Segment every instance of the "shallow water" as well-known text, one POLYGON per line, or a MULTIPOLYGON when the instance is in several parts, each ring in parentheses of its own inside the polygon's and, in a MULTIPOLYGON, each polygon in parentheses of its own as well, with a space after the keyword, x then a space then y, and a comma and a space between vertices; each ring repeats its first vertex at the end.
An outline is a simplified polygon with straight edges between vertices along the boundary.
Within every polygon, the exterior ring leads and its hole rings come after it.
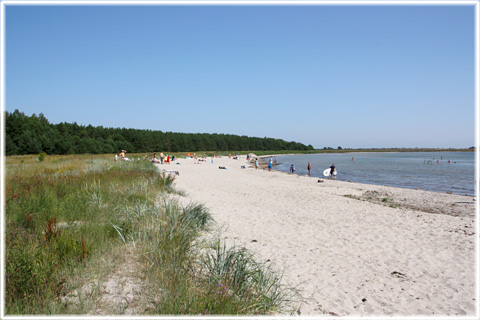
POLYGON ((475 152, 391 152, 385 153, 381 152, 363 153, 311 154, 305 155, 297 155, 277 156, 277 161, 281 163, 274 168, 281 171, 288 172, 292 163, 296 168, 295 174, 306 175, 308 160, 312 164, 311 177, 324 177, 322 172, 334 163, 338 174, 336 179, 340 180, 379 185, 384 185, 396 187, 418 189, 441 192, 451 192, 456 194, 475 195, 475 152))

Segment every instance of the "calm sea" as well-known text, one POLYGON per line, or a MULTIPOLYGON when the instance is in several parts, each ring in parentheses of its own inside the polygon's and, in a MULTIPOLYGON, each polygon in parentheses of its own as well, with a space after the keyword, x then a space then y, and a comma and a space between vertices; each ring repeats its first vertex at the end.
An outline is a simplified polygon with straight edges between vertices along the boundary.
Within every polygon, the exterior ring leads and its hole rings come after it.
POLYGON ((308 160, 312 164, 311 177, 323 177, 323 171, 328 168, 334 163, 338 173, 336 180, 351 181, 370 184, 391 186, 396 187, 418 189, 441 192, 450 192, 463 195, 475 195, 475 152, 394 152, 380 153, 354 153, 318 154, 277 156, 277 161, 282 163, 274 168, 281 171, 288 172, 292 163, 296 168, 295 174, 306 175, 308 160))

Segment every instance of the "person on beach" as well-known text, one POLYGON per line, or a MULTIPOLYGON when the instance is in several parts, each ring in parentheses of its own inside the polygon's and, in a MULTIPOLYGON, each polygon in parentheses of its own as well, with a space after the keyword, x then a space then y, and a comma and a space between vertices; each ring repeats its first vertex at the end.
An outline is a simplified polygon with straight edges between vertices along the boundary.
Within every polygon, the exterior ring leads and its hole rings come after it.
POLYGON ((160 157, 161 164, 165 163, 164 162, 164 156, 163 152, 161 152, 159 157, 160 157))
POLYGON ((290 172, 292 175, 295 171, 295 168, 293 164, 292 164, 290 168, 290 172))
POLYGON ((271 171, 272 169, 272 164, 273 162, 271 158, 268 165, 268 167, 269 169, 267 170, 271 171))
POLYGON ((307 167, 308 172, 308 176, 312 175, 311 174, 311 164, 309 161, 307 167))
POLYGON ((255 169, 257 170, 259 166, 258 159, 259 158, 256 158, 255 163, 255 169))
POLYGON ((334 176, 335 169, 336 169, 334 164, 333 163, 331 167, 330 165, 330 178, 333 178, 334 176))

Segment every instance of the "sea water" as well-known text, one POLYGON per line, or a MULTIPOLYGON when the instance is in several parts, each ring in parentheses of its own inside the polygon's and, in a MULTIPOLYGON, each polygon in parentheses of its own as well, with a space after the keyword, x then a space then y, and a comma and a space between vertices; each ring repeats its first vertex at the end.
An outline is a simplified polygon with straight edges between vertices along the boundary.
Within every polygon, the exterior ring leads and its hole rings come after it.
POLYGON ((311 162, 311 176, 325 178, 322 172, 334 163, 338 174, 336 178, 338 180, 396 187, 417 189, 441 192, 451 192, 456 194, 475 195, 475 152, 367 152, 363 153, 330 153, 276 156, 277 160, 280 164, 273 169, 288 172, 292 163, 295 168, 295 174, 308 175, 307 164, 311 162))

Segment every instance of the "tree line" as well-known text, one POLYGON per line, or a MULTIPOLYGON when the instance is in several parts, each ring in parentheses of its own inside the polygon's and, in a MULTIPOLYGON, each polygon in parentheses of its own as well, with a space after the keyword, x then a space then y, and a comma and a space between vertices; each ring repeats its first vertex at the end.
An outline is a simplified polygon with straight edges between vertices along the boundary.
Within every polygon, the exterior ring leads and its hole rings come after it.
POLYGON ((250 137, 227 134, 187 133, 165 132, 160 131, 120 128, 105 128, 101 126, 95 127, 91 125, 87 126, 64 122, 57 124, 50 124, 43 114, 28 116, 18 110, 11 112, 5 111, 5 155, 38 154, 44 152, 48 154, 83 154, 88 153, 93 154, 116 153, 123 149, 131 153, 156 152, 236 151, 245 151, 254 150, 263 151, 298 150, 302 151, 315 149, 311 145, 307 146, 297 142, 288 142, 281 139, 250 137))

